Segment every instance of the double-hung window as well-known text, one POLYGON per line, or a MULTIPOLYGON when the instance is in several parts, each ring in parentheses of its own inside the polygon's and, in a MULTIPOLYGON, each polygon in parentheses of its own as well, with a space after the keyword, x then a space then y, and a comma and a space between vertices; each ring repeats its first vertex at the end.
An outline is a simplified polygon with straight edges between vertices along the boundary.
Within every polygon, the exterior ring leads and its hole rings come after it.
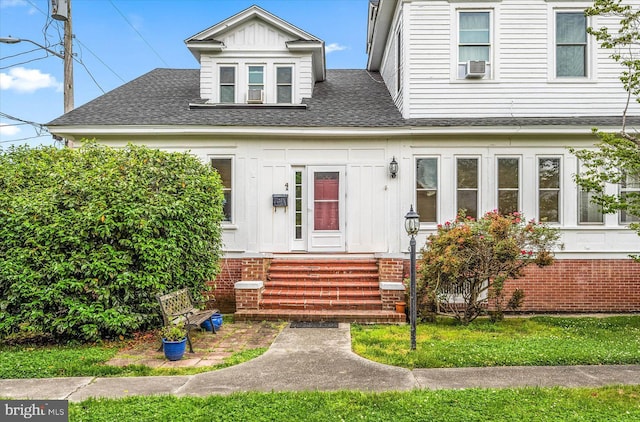
MULTIPOLYGON (((636 176, 626 175, 620 185, 620 195, 621 199, 629 199, 630 196, 634 196, 637 201, 640 196, 640 177, 636 176)), ((620 223, 625 224, 637 222, 640 222, 640 217, 631 214, 623 210, 624 211, 620 211, 620 223)))
POLYGON ((236 70, 234 66, 221 66, 219 69, 219 103, 236 103, 235 91, 236 93, 236 70))
POLYGON ((254 65, 248 67, 248 86, 247 99, 249 103, 262 103, 264 100, 264 66, 252 66, 254 65))
POLYGON ((438 192, 438 158, 418 158, 416 161, 416 210, 420 217, 420 222, 426 222, 433 223, 437 222, 438 192))
POLYGON ((478 218, 478 202, 479 198, 478 191, 479 161, 478 158, 457 158, 456 163, 456 193, 457 211, 464 210, 467 217, 478 218))
POLYGON ((458 55, 458 62, 463 73, 466 69, 466 66, 469 61, 484 61, 487 65, 490 61, 491 53, 491 13, 488 11, 461 11, 459 14, 458 55))
POLYGON ((497 183, 498 187, 497 198, 497 207, 500 214, 507 215, 519 211, 519 158, 515 157, 501 157, 497 159, 497 183))
POLYGON ((557 12, 556 15, 556 77, 560 78, 571 77, 587 77, 587 20, 584 12, 557 12))
MULTIPOLYGON (((586 190, 578 186, 578 224, 604 224, 604 216, 602 206, 592 201, 595 192, 586 190)), ((578 164, 578 169, 580 173, 581 168, 580 164, 578 164)))
POLYGON ((276 66, 277 103, 293 103, 293 70, 291 66, 276 66))
POLYGON ((545 157, 543 158, 538 158, 538 217, 540 221, 550 223, 560 223, 560 188, 561 184, 560 171, 561 162, 559 157, 545 157))
POLYGON ((224 222, 232 222, 232 158, 211 158, 211 166, 218 172, 223 186, 224 202, 223 208, 224 218, 224 222))

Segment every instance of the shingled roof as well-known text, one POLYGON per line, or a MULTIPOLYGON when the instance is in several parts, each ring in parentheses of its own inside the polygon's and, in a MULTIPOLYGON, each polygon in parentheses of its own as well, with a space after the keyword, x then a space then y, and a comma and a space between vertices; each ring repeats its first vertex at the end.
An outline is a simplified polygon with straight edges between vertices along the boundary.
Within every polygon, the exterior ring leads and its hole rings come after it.
POLYGON ((249 126, 284 127, 383 127, 404 126, 404 122, 379 75, 362 70, 327 70, 327 80, 315 84, 313 98, 302 100, 306 107, 240 107, 218 108, 189 106, 203 102, 199 97, 199 71, 195 69, 156 69, 50 122, 48 126, 159 125, 249 126))
MULTIPOLYGON (((302 107, 218 107, 197 106, 204 104, 199 94, 199 69, 156 69, 58 118, 47 124, 54 133, 57 126, 179 126, 183 125, 217 127, 233 126, 248 127, 384 128, 405 127, 571 126, 593 127, 615 127, 620 125, 621 117, 494 118, 454 119, 403 119, 378 73, 365 70, 328 70, 326 80, 316 83, 312 98, 304 99, 302 107)), ((628 125, 640 125, 640 117, 628 117, 628 125)))

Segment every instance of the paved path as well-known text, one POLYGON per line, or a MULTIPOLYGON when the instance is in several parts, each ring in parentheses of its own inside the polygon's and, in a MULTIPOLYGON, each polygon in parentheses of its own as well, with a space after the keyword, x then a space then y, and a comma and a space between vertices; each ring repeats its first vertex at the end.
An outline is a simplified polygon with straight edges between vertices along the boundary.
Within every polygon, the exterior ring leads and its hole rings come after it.
POLYGON ((338 328, 285 328, 265 354, 251 361, 232 367, 190 376, 99 378, 86 377, 25 380, 0 380, 0 397, 43 399, 67 399, 71 401, 81 401, 91 397, 122 397, 134 395, 169 394, 177 396, 223 394, 241 391, 301 391, 305 390, 330 391, 334 390, 397 391, 425 388, 431 389, 480 387, 493 388, 528 386, 599 386, 613 384, 640 384, 640 365, 606 366, 528 367, 427 369, 410 370, 371 362, 351 352, 350 330, 348 324, 340 324, 338 328))

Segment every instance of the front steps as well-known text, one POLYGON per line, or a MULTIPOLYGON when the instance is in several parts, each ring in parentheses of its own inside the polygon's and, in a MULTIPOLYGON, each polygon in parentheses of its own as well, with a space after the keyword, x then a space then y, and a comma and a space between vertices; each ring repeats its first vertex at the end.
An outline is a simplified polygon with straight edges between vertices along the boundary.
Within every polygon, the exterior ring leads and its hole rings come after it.
POLYGON ((313 259, 297 258, 293 259, 279 258, 271 262, 258 310, 238 310, 234 317, 239 320, 279 320, 302 321, 332 321, 345 322, 395 324, 405 322, 405 315, 391 310, 384 310, 379 285, 378 268, 376 259, 313 259))

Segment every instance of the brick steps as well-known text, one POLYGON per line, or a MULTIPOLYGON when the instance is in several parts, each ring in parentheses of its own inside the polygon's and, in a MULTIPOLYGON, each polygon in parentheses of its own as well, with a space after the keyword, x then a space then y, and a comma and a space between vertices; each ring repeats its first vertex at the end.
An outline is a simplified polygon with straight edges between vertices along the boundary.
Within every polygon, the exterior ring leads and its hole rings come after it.
POLYGON ((349 323, 376 324, 400 324, 406 322, 405 315, 391 311, 371 310, 358 311, 354 310, 345 310, 341 311, 333 310, 302 310, 263 309, 259 310, 244 310, 235 312, 235 319, 239 321, 249 321, 253 320, 276 321, 282 320, 289 321, 332 321, 349 323))
POLYGON ((237 320, 285 320, 308 321, 327 321, 395 324, 405 322, 405 315, 384 309, 379 286, 378 263, 373 259, 322 259, 280 258, 271 261, 267 277, 257 309, 242 309, 235 313, 237 320))

